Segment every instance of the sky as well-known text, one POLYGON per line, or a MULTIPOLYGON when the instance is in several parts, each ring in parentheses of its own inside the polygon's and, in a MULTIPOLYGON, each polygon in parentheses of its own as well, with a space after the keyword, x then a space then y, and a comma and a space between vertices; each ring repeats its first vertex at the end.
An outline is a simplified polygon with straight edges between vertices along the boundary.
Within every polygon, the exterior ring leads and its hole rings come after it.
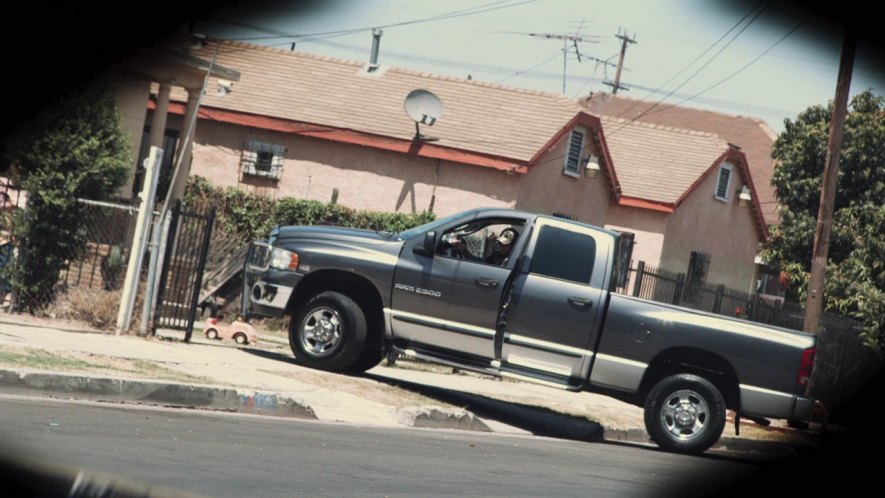
MULTIPOLYGON (((794 119, 799 112, 813 104, 825 104, 834 97, 843 29, 818 13, 803 11, 781 1, 627 0, 331 0, 308 2, 293 11, 291 2, 271 1, 258 4, 246 2, 215 10, 195 22, 192 30, 203 34, 290 49, 294 41, 296 50, 354 60, 369 60, 373 26, 383 28, 379 60, 381 64, 558 93, 574 98, 587 96, 590 92, 611 91, 603 82, 613 80, 622 42, 614 36, 621 32, 637 42, 628 44, 620 83, 630 89, 620 91, 619 95, 761 118, 776 132, 782 131, 784 119, 794 119), (543 35, 580 37, 581 41, 568 41, 563 58, 564 40, 543 35)), ((885 95, 885 74, 877 46, 860 39, 851 88, 852 96, 868 88, 885 95)))

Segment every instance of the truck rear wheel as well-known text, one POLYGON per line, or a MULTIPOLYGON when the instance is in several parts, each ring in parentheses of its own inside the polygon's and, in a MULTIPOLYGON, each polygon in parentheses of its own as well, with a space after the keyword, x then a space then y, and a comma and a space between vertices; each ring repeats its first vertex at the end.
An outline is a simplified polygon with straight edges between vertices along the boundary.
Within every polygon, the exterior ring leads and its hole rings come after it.
POLYGON ((365 346, 367 334, 367 326, 364 312, 357 303, 347 296, 337 292, 327 291, 316 295, 301 307, 290 324, 290 344, 296 363, 312 368, 329 371, 341 371, 350 369, 360 357, 365 346))
POLYGON ((711 447, 719 438, 724 428, 726 417, 725 401, 719 390, 711 383, 702 377, 691 374, 677 374, 664 378, 655 385, 646 399, 644 418, 646 429, 654 442, 666 450, 681 453, 701 453, 711 447))

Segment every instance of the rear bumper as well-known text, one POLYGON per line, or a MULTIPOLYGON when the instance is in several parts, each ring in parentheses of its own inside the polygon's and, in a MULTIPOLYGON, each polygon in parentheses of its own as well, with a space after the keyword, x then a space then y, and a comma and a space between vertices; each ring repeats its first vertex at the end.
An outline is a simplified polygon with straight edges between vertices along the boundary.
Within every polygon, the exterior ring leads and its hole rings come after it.
POLYGON ((741 414, 770 418, 791 419, 802 421, 811 420, 814 404, 814 399, 805 396, 787 393, 741 384, 740 388, 741 400, 741 414))

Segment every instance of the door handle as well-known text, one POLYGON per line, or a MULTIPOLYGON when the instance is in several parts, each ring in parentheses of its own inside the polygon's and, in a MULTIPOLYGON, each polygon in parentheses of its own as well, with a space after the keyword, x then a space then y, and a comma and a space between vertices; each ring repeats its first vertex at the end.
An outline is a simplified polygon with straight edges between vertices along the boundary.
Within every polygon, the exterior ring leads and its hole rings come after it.
POLYGON ((475 284, 480 287, 491 288, 496 288, 498 285, 498 281, 496 280, 485 278, 475 278, 475 284))
POLYGON ((592 306, 593 302, 591 299, 580 298, 578 297, 572 296, 567 299, 569 303, 575 306, 584 308, 588 308, 592 306))

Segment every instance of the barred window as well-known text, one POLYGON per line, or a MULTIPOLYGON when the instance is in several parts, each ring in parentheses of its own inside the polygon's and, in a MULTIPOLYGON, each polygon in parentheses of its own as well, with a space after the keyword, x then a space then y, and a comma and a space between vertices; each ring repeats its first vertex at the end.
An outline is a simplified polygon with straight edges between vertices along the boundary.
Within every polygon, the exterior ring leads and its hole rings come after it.
POLYGON ((243 169, 243 174, 268 178, 276 180, 280 178, 283 163, 283 159, 286 149, 281 145, 272 144, 251 140, 246 145, 242 154, 241 162, 243 169))

